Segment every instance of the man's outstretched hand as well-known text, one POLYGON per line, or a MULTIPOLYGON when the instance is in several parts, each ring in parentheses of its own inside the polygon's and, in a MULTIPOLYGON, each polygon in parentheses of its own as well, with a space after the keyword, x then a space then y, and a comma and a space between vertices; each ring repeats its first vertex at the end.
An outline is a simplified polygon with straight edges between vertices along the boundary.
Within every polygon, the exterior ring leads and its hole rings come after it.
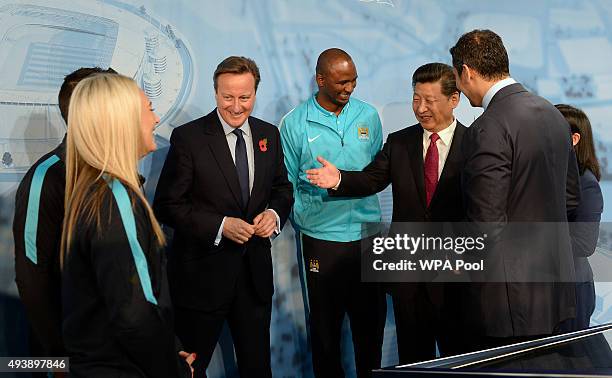
POLYGON ((307 178, 312 184, 324 189, 328 189, 333 188, 337 186, 340 180, 340 171, 336 167, 336 166, 326 160, 322 157, 318 156, 316 160, 324 166, 320 168, 306 170, 307 178))

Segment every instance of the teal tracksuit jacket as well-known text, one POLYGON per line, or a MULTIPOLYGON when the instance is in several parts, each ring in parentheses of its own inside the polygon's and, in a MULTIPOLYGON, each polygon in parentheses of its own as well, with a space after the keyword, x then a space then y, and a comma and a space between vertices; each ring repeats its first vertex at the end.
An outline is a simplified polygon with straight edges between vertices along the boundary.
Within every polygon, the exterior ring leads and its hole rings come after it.
POLYGON ((327 190, 321 189, 309 183, 305 170, 322 166, 315 158, 321 156, 343 170, 361 170, 371 162, 382 146, 382 127, 377 111, 373 106, 351 97, 341 113, 337 116, 321 107, 316 100, 316 93, 306 101, 288 113, 282 120, 280 126, 281 139, 289 180, 293 183, 295 200, 292 215, 294 222, 304 234, 322 240, 345 242, 358 240, 371 235, 362 235, 362 227, 364 223, 380 222, 381 216, 379 203, 376 195, 354 198, 328 196, 327 190))

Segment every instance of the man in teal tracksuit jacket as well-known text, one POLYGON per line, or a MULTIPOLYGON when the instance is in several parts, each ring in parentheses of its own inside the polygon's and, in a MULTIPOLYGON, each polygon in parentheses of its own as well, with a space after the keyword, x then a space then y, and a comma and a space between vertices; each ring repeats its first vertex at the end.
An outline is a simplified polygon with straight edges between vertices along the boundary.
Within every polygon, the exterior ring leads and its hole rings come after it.
POLYGON ((371 105, 350 97, 356 85, 357 73, 351 57, 341 49, 328 49, 321 54, 317 62, 316 78, 319 91, 285 116, 281 122, 281 139, 289 178, 294 188, 293 222, 300 232, 306 277, 314 372, 317 377, 340 377, 344 375, 341 362, 340 347, 341 327, 344 316, 348 313, 354 345, 357 377, 368 377, 372 369, 380 367, 384 324, 386 311, 385 296, 378 285, 362 283, 360 277, 360 248, 362 239, 372 236, 361 230, 364 224, 382 220, 377 195, 359 198, 345 198, 329 197, 326 191, 309 183, 305 171, 320 166, 316 157, 324 156, 346 170, 362 170, 375 156, 382 147, 382 127, 377 111, 371 105))

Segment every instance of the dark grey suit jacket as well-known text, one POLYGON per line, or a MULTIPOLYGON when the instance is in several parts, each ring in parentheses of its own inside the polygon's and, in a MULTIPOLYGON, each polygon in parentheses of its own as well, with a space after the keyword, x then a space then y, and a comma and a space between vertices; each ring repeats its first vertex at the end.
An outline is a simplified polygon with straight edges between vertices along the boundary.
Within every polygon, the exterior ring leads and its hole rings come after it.
POLYGON ((472 285, 467 309, 476 329, 485 336, 504 337, 551 334, 560 321, 575 316, 574 285, 569 283, 575 279, 566 210, 576 206, 579 196, 579 174, 570 139, 569 125, 557 109, 546 100, 529 92, 518 83, 503 88, 495 94, 485 112, 469 127, 463 140, 465 164, 462 180, 467 219, 472 222, 490 222, 487 228, 486 272, 475 279, 490 282, 472 285), (527 225, 520 222, 539 222, 527 225))

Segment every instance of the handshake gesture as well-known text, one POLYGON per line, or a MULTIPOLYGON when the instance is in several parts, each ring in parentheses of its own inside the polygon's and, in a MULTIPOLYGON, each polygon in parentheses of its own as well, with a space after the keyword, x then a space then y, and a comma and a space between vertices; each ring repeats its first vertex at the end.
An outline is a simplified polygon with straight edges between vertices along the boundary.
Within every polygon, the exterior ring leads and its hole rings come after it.
POLYGON ((239 244, 245 244, 254 235, 266 238, 272 236, 277 227, 277 223, 276 214, 270 209, 265 210, 254 218, 253 225, 239 218, 230 217, 226 217, 223 227, 223 236, 239 244))
POLYGON ((322 157, 318 155, 317 161, 324 166, 320 168, 306 170, 307 177, 311 184, 319 187, 324 189, 328 189, 335 188, 340 182, 340 171, 336 167, 336 166, 326 160, 322 157))

